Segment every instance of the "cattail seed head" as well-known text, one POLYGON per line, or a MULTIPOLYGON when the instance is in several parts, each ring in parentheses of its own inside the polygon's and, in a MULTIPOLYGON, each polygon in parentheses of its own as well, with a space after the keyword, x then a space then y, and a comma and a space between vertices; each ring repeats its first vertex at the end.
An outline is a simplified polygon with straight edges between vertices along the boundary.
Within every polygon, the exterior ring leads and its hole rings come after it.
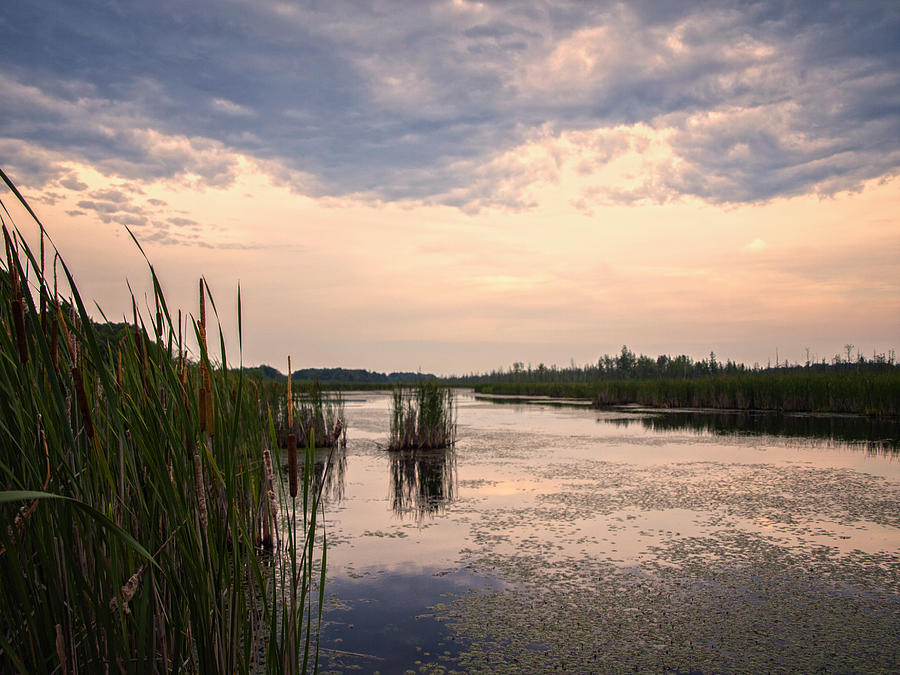
POLYGON ((201 386, 199 390, 199 400, 198 404, 199 422, 200 431, 205 431, 207 428, 207 417, 206 394, 205 387, 201 386))
POLYGON ((199 520, 201 528, 201 532, 205 534, 207 529, 208 521, 207 508, 203 473, 201 459, 199 453, 195 453, 193 458, 195 479, 195 488, 198 502, 199 520))
POLYGON ((298 487, 297 445, 297 438, 295 434, 289 433, 287 437, 287 445, 289 469, 289 476, 290 494, 292 498, 296 498, 298 487))
POLYGON ((270 489, 273 484, 274 474, 270 449, 266 448, 263 452, 263 461, 265 485, 265 489, 270 489))
POLYGON ((85 390, 83 378, 80 369, 76 366, 72 366, 71 371, 71 375, 75 389, 76 398, 81 414, 86 435, 90 438, 93 438, 95 433, 92 417, 85 390))

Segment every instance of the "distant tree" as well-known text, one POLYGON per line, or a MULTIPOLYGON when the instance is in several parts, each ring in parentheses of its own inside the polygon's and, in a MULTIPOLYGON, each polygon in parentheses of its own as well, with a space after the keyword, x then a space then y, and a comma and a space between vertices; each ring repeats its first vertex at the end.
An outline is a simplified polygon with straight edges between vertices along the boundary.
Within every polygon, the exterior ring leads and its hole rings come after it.
POLYGON ((633 352, 630 351, 626 345, 623 345, 620 354, 616 359, 616 368, 619 372, 620 376, 624 378, 628 378, 632 377, 636 363, 636 358, 633 352))

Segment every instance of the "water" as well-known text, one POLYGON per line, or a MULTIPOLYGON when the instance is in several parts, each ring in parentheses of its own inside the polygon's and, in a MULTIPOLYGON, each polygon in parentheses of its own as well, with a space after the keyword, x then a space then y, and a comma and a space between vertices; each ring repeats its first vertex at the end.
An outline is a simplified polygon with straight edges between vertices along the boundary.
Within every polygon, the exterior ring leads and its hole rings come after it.
POLYGON ((459 440, 455 450, 397 454, 386 451, 390 397, 376 392, 347 397, 348 448, 334 459, 326 492, 328 563, 322 668, 336 672, 547 672, 712 672, 900 670, 900 462, 896 453, 897 424, 848 418, 753 416, 693 412, 603 411, 545 404, 497 403, 458 393, 459 440))

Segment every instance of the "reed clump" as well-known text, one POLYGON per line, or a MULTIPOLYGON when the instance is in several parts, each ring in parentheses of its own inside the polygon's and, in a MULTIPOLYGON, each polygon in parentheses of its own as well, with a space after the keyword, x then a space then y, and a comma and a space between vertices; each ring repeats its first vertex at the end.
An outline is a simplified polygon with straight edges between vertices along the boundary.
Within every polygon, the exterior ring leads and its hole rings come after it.
POLYGON ((345 414, 343 397, 340 392, 325 391, 316 383, 304 383, 299 386, 292 384, 289 379, 287 383, 269 382, 260 384, 260 390, 264 392, 273 413, 276 437, 281 448, 286 448, 289 434, 294 434, 298 440, 304 444, 311 442, 318 448, 346 448, 348 425, 345 414))
POLYGON ((398 386, 393 390, 389 450, 423 449, 437 449, 451 447, 456 441, 456 421, 453 392, 448 388, 440 386, 427 380, 412 387, 398 386))
MULTIPOLYGON (((54 253, 52 274, 46 268, 44 245, 50 240, 38 218, 2 170, 0 177, 38 225, 41 241, 40 255, 35 255, 11 223, 3 222, 7 266, 0 274, 0 486, 0 672, 275 672, 295 672, 315 663, 323 554, 316 545, 318 500, 308 481, 299 486, 300 499, 291 499, 271 465, 279 459, 273 424, 255 385, 227 368, 221 327, 217 361, 208 347, 207 301, 216 312, 205 282, 201 282, 200 320, 173 319, 151 265, 154 311, 145 319, 134 304, 131 328, 119 341, 102 341, 64 261, 54 253), (183 329, 192 330, 200 349, 189 359, 183 329), (58 292, 57 262, 68 291, 65 298, 58 292), (285 521, 292 522, 284 537, 277 536, 285 521)), ((306 447, 300 462, 314 466, 314 449, 306 447)))

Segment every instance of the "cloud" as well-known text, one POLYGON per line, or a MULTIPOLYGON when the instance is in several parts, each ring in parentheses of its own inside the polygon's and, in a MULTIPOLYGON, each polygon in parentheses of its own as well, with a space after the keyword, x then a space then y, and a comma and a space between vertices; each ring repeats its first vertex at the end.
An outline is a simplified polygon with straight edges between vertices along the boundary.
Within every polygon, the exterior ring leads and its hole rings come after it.
POLYGON ((766 245, 765 241, 759 238, 756 238, 745 246, 743 250, 753 253, 757 253, 765 249, 766 245))
POLYGON ((25 142, 39 151, 28 158, 6 153, 22 181, 36 186, 67 179, 63 163, 77 160, 130 180, 173 178, 213 187, 232 184, 237 168, 228 158, 238 153, 265 163, 298 191, 319 195, 365 195, 378 200, 425 200, 476 210, 492 203, 531 208, 536 185, 552 179, 554 159, 528 161, 526 170, 514 156, 540 134, 573 139, 578 132, 645 127, 667 135, 671 157, 665 162, 648 161, 644 183, 604 197, 624 202, 698 197, 711 203, 746 203, 811 192, 827 194, 856 189, 869 178, 895 174, 900 164, 900 8, 894 3, 685 2, 662 6, 655 2, 423 3, 413 11, 399 0, 369 5, 340 0, 320 6, 264 0, 233 0, 210 7, 172 2, 125 4, 112 9, 77 1, 43 0, 0 10, 0 85, 5 113, 0 122, 0 150, 25 142), (23 25, 41 25, 39 37, 17 29, 23 25))

